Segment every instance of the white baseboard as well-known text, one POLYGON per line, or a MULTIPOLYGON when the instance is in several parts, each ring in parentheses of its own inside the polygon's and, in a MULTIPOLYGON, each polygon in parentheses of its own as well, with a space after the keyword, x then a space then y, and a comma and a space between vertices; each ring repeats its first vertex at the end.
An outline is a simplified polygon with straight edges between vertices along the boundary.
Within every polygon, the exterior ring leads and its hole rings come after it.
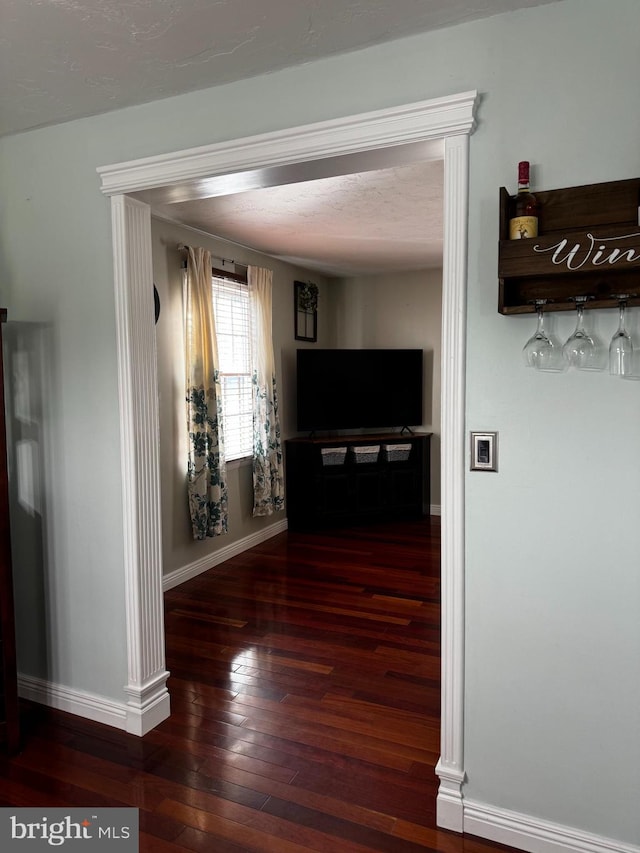
POLYGON ((60 710, 120 729, 126 729, 128 712, 126 703, 119 703, 101 696, 75 690, 46 680, 25 675, 18 675, 18 689, 20 697, 60 710))
POLYGON ((238 555, 282 532, 286 531, 289 526, 286 518, 238 540, 183 567, 166 574, 163 578, 163 589, 166 591, 187 581, 233 557, 238 555))
POLYGON ((595 835, 590 833, 516 812, 500 809, 470 800, 464 799, 464 832, 532 853, 640 853, 640 847, 595 835))
POLYGON ((439 505, 431 505, 430 508, 430 515, 435 516, 441 516, 441 506, 439 505))

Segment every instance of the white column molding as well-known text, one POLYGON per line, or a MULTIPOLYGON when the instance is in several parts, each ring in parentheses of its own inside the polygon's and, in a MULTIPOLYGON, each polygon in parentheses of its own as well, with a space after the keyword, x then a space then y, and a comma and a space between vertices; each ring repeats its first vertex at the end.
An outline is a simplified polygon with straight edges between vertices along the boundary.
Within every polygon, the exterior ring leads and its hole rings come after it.
POLYGON ((440 780, 437 804, 437 825, 461 833, 463 826, 462 787, 464 780, 464 462, 465 400, 466 276, 467 217, 468 213, 468 135, 446 138, 445 145, 444 198, 443 316, 442 321, 442 405, 441 443, 442 463, 442 508, 441 605, 442 609, 441 692, 441 754, 436 770, 440 780))
POLYGON ((141 736, 169 715, 169 696, 166 686, 167 673, 165 668, 161 544, 159 455, 159 424, 155 343, 150 211, 149 206, 119 194, 111 199, 112 208, 121 438, 121 462, 123 489, 124 552, 127 640, 128 680, 125 691, 128 696, 127 730, 141 736))

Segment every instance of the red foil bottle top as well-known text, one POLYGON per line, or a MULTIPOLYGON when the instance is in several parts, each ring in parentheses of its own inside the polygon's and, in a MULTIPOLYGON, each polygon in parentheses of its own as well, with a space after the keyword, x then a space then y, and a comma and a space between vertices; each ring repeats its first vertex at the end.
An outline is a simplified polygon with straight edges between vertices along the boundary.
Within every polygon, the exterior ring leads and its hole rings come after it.
POLYGON ((518 184, 529 184, 529 178, 530 166, 529 161, 521 161, 518 165, 518 184))

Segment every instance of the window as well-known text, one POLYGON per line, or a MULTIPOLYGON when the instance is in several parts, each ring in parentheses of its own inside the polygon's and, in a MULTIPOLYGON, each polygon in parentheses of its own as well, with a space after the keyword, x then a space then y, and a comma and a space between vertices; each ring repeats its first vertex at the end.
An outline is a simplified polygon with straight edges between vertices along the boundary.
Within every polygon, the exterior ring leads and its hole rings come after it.
POLYGON ((222 393, 225 457, 227 461, 251 456, 253 452, 253 423, 249 299, 248 285, 223 277, 213 276, 212 283, 222 393))

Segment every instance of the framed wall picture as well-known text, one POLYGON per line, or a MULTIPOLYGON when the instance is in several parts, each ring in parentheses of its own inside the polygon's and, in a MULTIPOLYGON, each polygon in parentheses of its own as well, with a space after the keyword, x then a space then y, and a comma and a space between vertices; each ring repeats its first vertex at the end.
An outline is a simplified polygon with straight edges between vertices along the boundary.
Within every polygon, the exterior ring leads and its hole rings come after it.
POLYGON ((317 342, 317 320, 318 286, 310 282, 294 281, 294 336, 296 340, 312 342, 317 342))
POLYGON ((497 442, 498 432, 472 432, 470 453, 471 459, 470 469, 473 471, 497 471, 497 442))

